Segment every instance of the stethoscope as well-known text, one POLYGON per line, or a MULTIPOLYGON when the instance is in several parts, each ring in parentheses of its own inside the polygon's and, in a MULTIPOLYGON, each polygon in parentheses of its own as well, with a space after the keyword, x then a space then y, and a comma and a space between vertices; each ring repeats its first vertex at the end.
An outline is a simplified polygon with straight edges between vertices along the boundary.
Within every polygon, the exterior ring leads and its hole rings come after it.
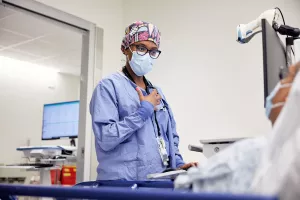
MULTIPOLYGON (((150 92, 150 89, 157 89, 152 85, 153 84, 149 81, 144 77, 143 76, 143 80, 146 86, 146 92, 149 96, 150 92)), ((158 123, 157 116, 157 112, 155 109, 154 114, 154 121, 156 125, 158 134, 158 137, 161 137, 161 131, 158 123)), ((135 83, 132 77, 126 68, 127 67, 123 67, 122 71, 126 77, 132 81, 134 83, 135 83)), ((166 109, 166 108, 165 104, 162 109, 166 109)), ((153 123, 153 120, 152 121, 153 123)))

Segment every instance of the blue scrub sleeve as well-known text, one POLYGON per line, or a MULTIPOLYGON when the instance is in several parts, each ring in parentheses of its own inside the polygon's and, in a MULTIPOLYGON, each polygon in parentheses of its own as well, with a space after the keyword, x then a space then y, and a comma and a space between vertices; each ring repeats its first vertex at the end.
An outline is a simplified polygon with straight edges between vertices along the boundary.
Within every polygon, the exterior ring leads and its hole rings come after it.
POLYGON ((119 116, 118 105, 116 98, 116 93, 113 84, 109 81, 102 81, 98 85, 94 91, 91 101, 90 106, 90 111, 92 118, 92 123, 93 129, 96 139, 96 141, 99 145, 104 151, 110 151, 112 150, 131 136, 135 132, 142 127, 147 119, 153 114, 154 110, 153 105, 149 102, 143 101, 137 111, 129 115, 122 120, 119 120, 119 116))
POLYGON ((169 111, 171 120, 171 124, 173 133, 173 137, 175 149, 176 166, 178 168, 184 165, 186 163, 183 160, 183 159, 179 151, 179 136, 177 132, 176 126, 176 122, 173 115, 171 108, 169 108, 169 111))

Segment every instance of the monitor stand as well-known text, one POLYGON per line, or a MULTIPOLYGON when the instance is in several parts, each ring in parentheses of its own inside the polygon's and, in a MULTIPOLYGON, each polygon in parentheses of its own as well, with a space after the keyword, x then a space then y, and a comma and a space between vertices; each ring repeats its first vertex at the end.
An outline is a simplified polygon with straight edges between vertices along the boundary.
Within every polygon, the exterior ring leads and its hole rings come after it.
POLYGON ((76 144, 75 139, 73 138, 71 138, 70 142, 70 146, 74 146, 75 148, 76 144))

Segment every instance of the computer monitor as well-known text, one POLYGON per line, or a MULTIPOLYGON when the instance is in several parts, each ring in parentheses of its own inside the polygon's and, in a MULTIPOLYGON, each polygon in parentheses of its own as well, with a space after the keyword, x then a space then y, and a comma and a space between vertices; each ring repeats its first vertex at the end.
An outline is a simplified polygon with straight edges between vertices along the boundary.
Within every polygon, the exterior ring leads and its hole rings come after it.
POLYGON ((78 136, 79 113, 79 101, 73 101, 69 102, 66 102, 50 104, 44 104, 43 115, 42 138, 42 140, 51 140, 63 138, 77 138, 78 136))
POLYGON ((263 59, 264 81, 264 96, 265 102, 267 97, 275 87, 276 85, 280 80, 279 75, 280 71, 280 67, 287 67, 287 62, 286 55, 285 46, 279 37, 277 33, 269 23, 264 19, 262 19, 262 30, 263 52, 263 59))

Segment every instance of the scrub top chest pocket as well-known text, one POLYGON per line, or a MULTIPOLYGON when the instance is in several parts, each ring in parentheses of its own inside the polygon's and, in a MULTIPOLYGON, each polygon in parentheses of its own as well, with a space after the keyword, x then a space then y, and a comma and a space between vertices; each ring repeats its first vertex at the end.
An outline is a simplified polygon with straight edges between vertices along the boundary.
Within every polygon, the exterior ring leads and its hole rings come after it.
MULTIPOLYGON (((167 109, 166 111, 167 105, 165 103, 165 99, 164 101, 163 96, 161 100, 160 99, 160 104, 156 106, 156 110, 157 112, 161 111, 165 111, 166 113, 167 109)), ((147 91, 147 95, 151 94, 156 88, 155 88, 152 86, 147 86, 146 93, 147 91)), ((157 91, 159 95, 159 91, 157 89, 157 91)))

